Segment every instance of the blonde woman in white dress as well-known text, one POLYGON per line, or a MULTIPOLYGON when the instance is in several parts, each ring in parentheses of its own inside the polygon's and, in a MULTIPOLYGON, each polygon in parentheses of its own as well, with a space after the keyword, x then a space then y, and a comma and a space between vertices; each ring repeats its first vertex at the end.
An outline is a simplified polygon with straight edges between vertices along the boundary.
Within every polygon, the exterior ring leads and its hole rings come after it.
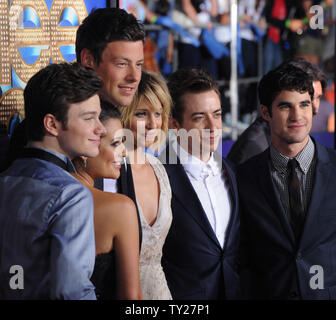
MULTIPOLYGON (((164 168, 160 161, 150 154, 144 152, 144 148, 159 149, 165 141, 171 105, 171 100, 168 89, 163 79, 159 75, 144 71, 138 90, 131 105, 126 108, 120 108, 124 128, 131 130, 134 139, 126 138, 125 145, 128 150, 129 160, 131 164, 128 168, 132 173, 136 202, 140 218, 142 233, 142 239, 140 257, 140 283, 144 300, 169 300, 171 296, 161 264, 162 248, 171 224, 172 216, 170 204, 171 200, 171 191, 168 177, 164 168)), ((104 191, 119 191, 113 184, 104 182, 104 191)))

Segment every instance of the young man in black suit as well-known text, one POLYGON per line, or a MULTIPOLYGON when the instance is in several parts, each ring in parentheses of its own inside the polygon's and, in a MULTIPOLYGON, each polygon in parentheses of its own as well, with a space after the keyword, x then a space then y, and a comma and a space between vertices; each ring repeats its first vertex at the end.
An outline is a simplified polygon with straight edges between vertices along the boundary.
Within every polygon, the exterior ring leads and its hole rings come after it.
POLYGON ((249 296, 253 299, 336 299, 335 257, 336 253, 335 245, 336 203, 334 195, 336 184, 336 152, 324 147, 309 136, 313 115, 313 106, 312 101, 314 94, 312 79, 305 71, 289 63, 267 73, 261 80, 258 88, 262 115, 269 124, 271 133, 271 146, 264 152, 248 160, 237 168, 237 178, 240 204, 243 252, 246 259, 244 263, 249 281, 249 296))
MULTIPOLYGON (((233 144, 227 157, 230 161, 237 165, 242 163, 256 155, 266 150, 269 146, 271 142, 270 129, 267 121, 260 115, 242 134, 234 144, 233 144)), ((305 71, 308 75, 312 77, 314 92, 314 96, 312 101, 313 109, 313 114, 314 116, 318 114, 321 98, 327 85, 327 78, 320 69, 309 62, 301 58, 296 57, 285 61, 281 66, 282 67, 287 64, 292 65, 305 71)))
POLYGON ((221 141, 222 128, 220 96, 216 82, 205 72, 199 69, 180 69, 171 76, 168 83, 173 102, 172 116, 170 120, 170 129, 177 129, 177 139, 171 142, 167 148, 168 152, 163 160, 169 177, 172 191, 172 197, 171 204, 173 216, 173 221, 164 246, 162 264, 173 299, 236 299, 239 295, 238 259, 239 236, 239 224, 236 180, 233 171, 227 162, 215 151, 221 141))

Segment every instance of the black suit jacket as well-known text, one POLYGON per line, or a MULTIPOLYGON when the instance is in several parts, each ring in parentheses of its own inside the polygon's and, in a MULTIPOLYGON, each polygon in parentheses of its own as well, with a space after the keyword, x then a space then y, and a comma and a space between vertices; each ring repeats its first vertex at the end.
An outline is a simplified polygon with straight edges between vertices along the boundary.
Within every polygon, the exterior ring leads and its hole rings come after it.
POLYGON ((239 189, 242 231, 242 239, 246 270, 249 274, 250 298, 263 299, 336 299, 336 200, 335 196, 336 186, 336 152, 325 147, 316 142, 317 162, 311 201, 306 216, 303 233, 300 242, 296 243, 288 218, 281 203, 279 195, 271 177, 269 149, 249 160, 237 168, 237 180, 239 189), (314 284, 318 283, 317 276, 316 266, 321 266, 323 270, 322 280, 323 288, 313 290, 314 284))
POLYGON ((232 204, 232 210, 230 220, 226 234, 224 249, 222 249, 201 205, 199 200, 181 164, 164 164, 170 181, 172 192, 172 198, 171 205, 173 216, 172 224, 163 248, 162 264, 173 299, 235 299, 239 297, 238 255, 239 243, 239 222, 237 188, 234 173, 226 161, 220 155, 218 160, 223 162, 223 169, 229 179, 232 204))
POLYGON ((238 165, 242 163, 256 155, 264 151, 269 147, 271 139, 270 136, 270 129, 267 121, 260 116, 239 136, 239 137, 235 143, 232 146, 229 153, 228 152, 227 158, 236 165, 238 165))

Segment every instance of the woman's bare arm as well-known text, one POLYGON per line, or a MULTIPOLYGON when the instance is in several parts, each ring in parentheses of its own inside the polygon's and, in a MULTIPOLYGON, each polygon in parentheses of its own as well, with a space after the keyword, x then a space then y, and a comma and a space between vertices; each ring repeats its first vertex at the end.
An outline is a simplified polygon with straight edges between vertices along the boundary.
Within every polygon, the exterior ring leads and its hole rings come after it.
POLYGON ((134 203, 130 199, 126 198, 118 206, 118 215, 114 222, 115 234, 113 244, 116 256, 116 268, 117 290, 117 299, 133 300, 142 299, 142 295, 140 286, 139 269, 139 235, 138 222, 136 210, 134 203))

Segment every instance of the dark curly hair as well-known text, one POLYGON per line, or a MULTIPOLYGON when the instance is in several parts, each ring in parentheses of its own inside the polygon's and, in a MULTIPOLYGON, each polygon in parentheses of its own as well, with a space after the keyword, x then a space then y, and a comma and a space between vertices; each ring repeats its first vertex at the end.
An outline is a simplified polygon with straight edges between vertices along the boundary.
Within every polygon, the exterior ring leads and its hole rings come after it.
POLYGON ((260 81, 258 87, 258 92, 259 96, 260 104, 266 106, 271 117, 272 115, 272 104, 280 92, 284 90, 292 91, 296 91, 302 93, 308 92, 312 100, 313 99, 314 91, 312 84, 312 77, 306 72, 301 69, 291 64, 284 64, 271 71, 264 75, 260 81))
POLYGON ((320 81, 323 92, 327 86, 327 78, 326 76, 319 68, 308 61, 298 57, 295 57, 290 59, 286 60, 282 63, 283 67, 285 65, 291 65, 301 69, 307 73, 308 73, 308 75, 312 77, 312 81, 320 81))

